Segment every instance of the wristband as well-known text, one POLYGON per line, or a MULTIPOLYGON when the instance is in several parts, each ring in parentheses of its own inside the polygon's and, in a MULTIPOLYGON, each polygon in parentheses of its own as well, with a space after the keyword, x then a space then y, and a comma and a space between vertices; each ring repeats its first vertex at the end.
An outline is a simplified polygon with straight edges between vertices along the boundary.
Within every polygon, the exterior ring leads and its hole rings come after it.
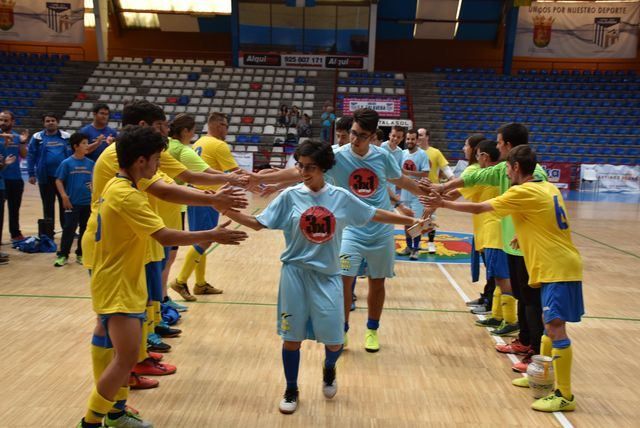
POLYGON ((397 202, 394 206, 394 208, 398 208, 401 204, 402 206, 402 202, 397 202))

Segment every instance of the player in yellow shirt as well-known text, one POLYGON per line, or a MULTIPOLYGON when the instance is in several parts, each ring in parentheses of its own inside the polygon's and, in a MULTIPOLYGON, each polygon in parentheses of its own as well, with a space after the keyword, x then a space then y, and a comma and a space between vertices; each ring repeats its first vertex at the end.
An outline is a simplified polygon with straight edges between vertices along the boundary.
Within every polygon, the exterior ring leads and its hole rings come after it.
MULTIPOLYGON (((454 177, 453 172, 448 165, 448 161, 444 156, 439 149, 430 146, 430 131, 425 128, 420 128, 418 131, 418 143, 428 156, 430 164, 430 169, 428 179, 433 183, 439 183, 441 175, 447 178, 445 179, 450 179, 454 177)), ((432 254, 436 253, 435 239, 436 231, 435 229, 428 233, 428 252, 432 254)), ((436 217, 433 214, 431 219, 435 221, 436 217)))
MULTIPOLYGON (((195 151, 212 169, 229 173, 240 170, 225 140, 229 123, 225 114, 214 112, 209 115, 207 126, 207 134, 196 141, 193 147, 195 151)), ((182 268, 175 281, 171 284, 171 288, 182 296, 186 301, 194 301, 198 299, 190 293, 187 282, 192 273, 195 269, 195 279, 194 294, 198 295, 211 294, 220 294, 224 291, 206 282, 207 250, 210 245, 194 245, 188 250, 182 268)), ((187 215, 190 230, 206 230, 216 226, 218 222, 219 213, 216 209, 206 206, 188 206, 187 215)), ((204 189, 215 190, 217 186, 199 187, 204 189)))
POLYGON ((103 370, 94 370, 96 385, 90 396, 87 413, 77 427, 100 427, 104 421, 105 426, 152 427, 150 423, 143 421, 137 416, 125 411, 130 371, 137 362, 147 299, 145 275, 146 249, 152 238, 164 245, 187 245, 214 240, 229 244, 237 244, 247 237, 246 233, 221 227, 214 230, 195 232, 187 232, 168 229, 151 208, 144 193, 137 188, 137 183, 144 179, 150 179, 157 171, 161 153, 166 147, 166 143, 160 134, 149 128, 131 125, 123 130, 116 147, 120 169, 118 174, 105 185, 97 206, 97 226, 95 232, 95 246, 93 254, 91 288, 93 307, 106 331, 106 340, 112 343, 115 350, 115 356, 103 370))
MULTIPOLYGON (((549 412, 574 410, 576 404, 571 388, 572 346, 566 331, 566 322, 579 322, 584 312, 582 289, 582 261, 578 251, 572 242, 570 228, 565 206, 561 193, 553 184, 535 179, 533 175, 537 162, 535 153, 527 144, 512 148, 507 157, 507 173, 513 185, 507 192, 486 202, 480 203, 470 203, 445 201, 435 192, 423 201, 430 208, 442 207, 464 212, 474 213, 493 212, 502 217, 511 215, 517 236, 515 243, 521 249, 529 275, 529 287, 541 287, 541 294, 545 332, 541 341, 541 354, 553 357, 556 390, 553 394, 535 401, 531 406, 535 410, 549 412)), ((513 381, 516 386, 528 386, 527 378, 520 378, 513 381)))

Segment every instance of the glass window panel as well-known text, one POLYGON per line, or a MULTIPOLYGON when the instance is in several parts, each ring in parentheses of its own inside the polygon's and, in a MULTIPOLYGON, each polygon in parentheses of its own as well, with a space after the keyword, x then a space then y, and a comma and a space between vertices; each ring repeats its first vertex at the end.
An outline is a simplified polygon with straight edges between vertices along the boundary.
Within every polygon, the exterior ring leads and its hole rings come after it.
POLYGON ((134 11, 135 10, 143 11, 147 10, 160 11, 191 12, 231 14, 231 0, 165 0, 161 1, 153 0, 119 0, 121 9, 134 11))
POLYGON ((271 8, 272 12, 271 16, 272 28, 272 45, 280 47, 288 50, 301 51, 303 48, 303 18, 304 8, 292 7, 288 7, 284 5, 279 5, 273 4, 271 8))
POLYGON ((304 52, 335 52, 337 47, 336 42, 337 8, 334 6, 315 6, 317 7, 304 8, 304 52))
POLYGON ((339 6, 337 16, 337 53, 368 54, 369 11, 369 8, 365 6, 360 7, 356 6, 339 6))
POLYGON ((130 28, 160 28, 158 17, 156 13, 152 13, 122 12, 122 15, 124 22, 125 27, 130 28))

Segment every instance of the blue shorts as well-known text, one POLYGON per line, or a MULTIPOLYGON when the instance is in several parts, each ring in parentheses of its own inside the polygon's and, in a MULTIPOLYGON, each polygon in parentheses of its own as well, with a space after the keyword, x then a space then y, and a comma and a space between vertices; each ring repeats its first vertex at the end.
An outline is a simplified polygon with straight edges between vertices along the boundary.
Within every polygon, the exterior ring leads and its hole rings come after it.
POLYGON ((394 272, 395 254, 395 241, 393 235, 388 235, 367 242, 343 237, 340 253, 341 275, 354 277, 358 275, 361 265, 364 261, 367 266, 367 271, 368 277, 375 279, 380 278, 391 278, 395 276, 394 272))
POLYGON ((214 208, 206 206, 188 206, 187 209, 189 229, 191 231, 200 231, 213 229, 218 225, 219 213, 214 208))
POLYGON ((138 319, 140 320, 140 326, 145 321, 146 317, 146 313, 118 313, 102 314, 98 314, 99 319, 104 328, 106 332, 105 337, 101 343, 96 343, 95 340, 92 340, 92 344, 103 347, 108 348, 112 348, 112 344, 109 336, 108 323, 109 319, 114 316, 121 316, 138 319))
POLYGON ((278 297, 278 315, 277 326, 278 334, 286 341, 300 342, 306 339, 316 340, 327 345, 339 345, 344 343, 344 309, 343 284, 340 275, 327 275, 316 271, 285 263, 282 267, 278 297))
POLYGON ((149 299, 153 301, 163 301, 162 285, 162 281, 163 261, 157 261, 155 262, 150 262, 145 265, 145 270, 146 280, 148 295, 149 299))
POLYGON ((568 322, 577 322, 581 321, 581 316, 584 315, 584 308, 582 290, 582 281, 576 281, 574 282, 566 282, 542 283, 541 294, 542 306, 544 322, 549 323, 555 319, 559 319, 568 322))
POLYGON ((486 270, 486 274, 487 280, 491 278, 506 279, 510 278, 508 259, 507 255, 502 249, 488 248, 484 248, 484 259, 486 270))

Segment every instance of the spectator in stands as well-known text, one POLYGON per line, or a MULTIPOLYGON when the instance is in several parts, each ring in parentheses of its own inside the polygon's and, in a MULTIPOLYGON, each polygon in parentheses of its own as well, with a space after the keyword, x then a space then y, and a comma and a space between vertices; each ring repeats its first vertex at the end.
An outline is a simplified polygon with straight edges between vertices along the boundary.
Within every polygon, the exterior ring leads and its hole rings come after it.
POLYGON ((38 183, 43 209, 43 217, 55 220, 55 199, 58 199, 60 224, 63 228, 64 211, 62 197, 58 191, 55 184, 57 170, 62 161, 72 154, 68 142, 71 134, 58 129, 59 118, 57 114, 49 112, 42 116, 44 129, 34 134, 29 143, 27 156, 29 183, 34 185, 38 183))
POLYGON ((333 111, 333 107, 329 105, 325 107, 320 119, 321 119, 321 138, 323 141, 330 142, 331 140, 331 131, 333 124, 336 120, 336 116, 333 111))
POLYGON ((114 129, 108 126, 107 127, 110 115, 110 110, 108 104, 100 103, 95 105, 92 110, 94 119, 92 123, 84 126, 78 132, 82 133, 88 136, 89 140, 89 145, 87 157, 95 162, 108 145, 112 143, 117 135, 117 131, 114 129))
POLYGON ((297 131, 298 137, 305 137, 309 138, 312 137, 311 126, 311 119, 308 114, 304 113, 300 119, 297 124, 297 131))
POLYGON ((294 105, 291 109, 289 113, 289 126, 292 127, 296 127, 297 129, 297 125, 301 117, 301 113, 298 107, 294 105))
POLYGON ((278 120, 278 125, 282 127, 287 128, 289 127, 289 123, 290 115, 288 106, 284 104, 282 104, 279 111, 278 120))
MULTIPOLYGON (((20 230, 19 214, 24 188, 24 183, 20 169, 20 159, 26 159, 27 155, 27 144, 29 135, 26 129, 20 135, 12 129, 15 122, 15 115, 10 111, 5 110, 0 113, 0 129, 4 138, 4 146, 6 150, 7 156, 12 155, 16 157, 16 162, 6 167, 3 172, 5 184, 5 197, 7 201, 9 224, 9 229, 12 242, 25 239, 20 230)), ((0 229, 3 222, 2 215, 0 217, 0 229)))
MULTIPOLYGON (((4 170, 8 167, 15 163, 16 157, 12 155, 7 155, 6 149, 4 144, 0 144, 0 243, 2 239, 2 231, 4 212, 5 186, 3 176, 4 170)), ((5 253, 0 252, 0 264, 7 264, 9 260, 9 255, 5 253)))
POLYGON ((336 130, 335 135, 336 139, 336 143, 333 147, 340 147, 349 143, 349 138, 351 130, 353 123, 353 118, 350 116, 342 116, 336 123, 336 130))
POLYGON ((377 128, 375 134, 375 138, 376 139, 372 140, 372 144, 379 147, 382 143, 384 140, 384 131, 379 128, 377 128))

